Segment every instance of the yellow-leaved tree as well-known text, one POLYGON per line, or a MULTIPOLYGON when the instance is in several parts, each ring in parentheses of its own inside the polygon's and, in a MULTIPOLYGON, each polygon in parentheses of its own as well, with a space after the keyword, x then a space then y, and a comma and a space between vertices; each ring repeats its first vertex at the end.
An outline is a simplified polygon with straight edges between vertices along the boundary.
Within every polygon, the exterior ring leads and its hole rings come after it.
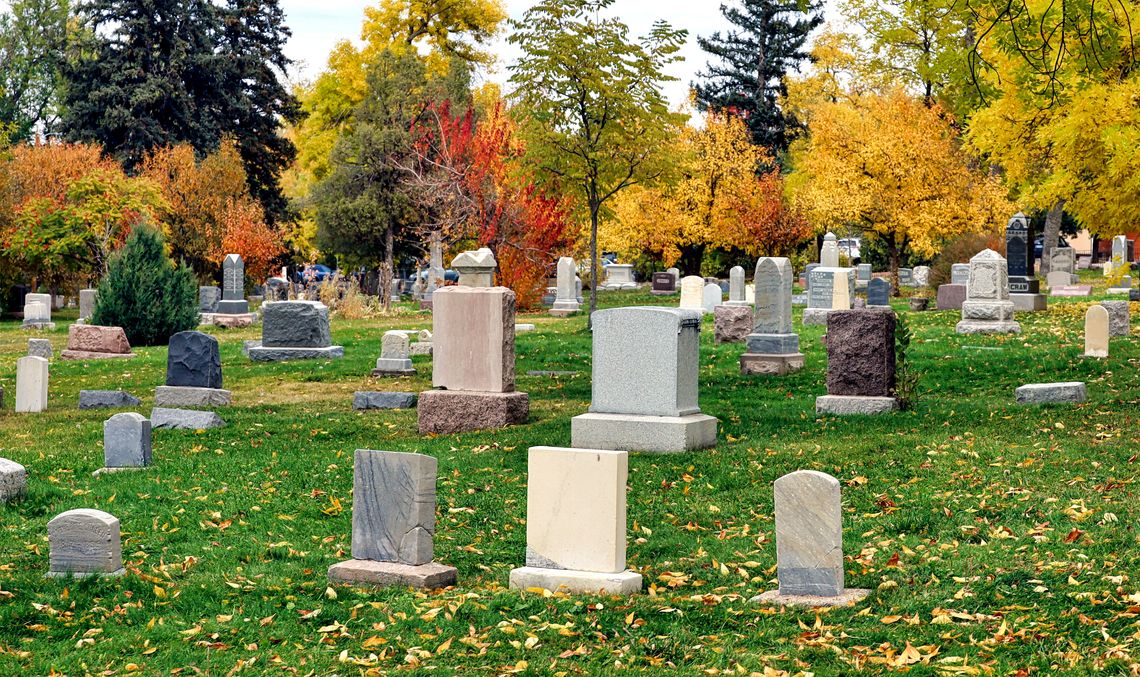
POLYGON ((1001 181, 971 167, 966 156, 961 152, 951 119, 939 106, 927 107, 921 99, 899 90, 853 95, 844 100, 816 103, 808 116, 809 135, 793 145, 791 156, 792 173, 787 180, 795 202, 817 231, 854 227, 882 242, 889 256, 891 275, 896 276, 901 261, 909 251, 928 257, 938 252, 944 241, 962 234, 998 229, 1010 212, 1001 181))
POLYGON ((752 144, 748 130, 738 117, 709 111, 705 116, 703 129, 686 126, 677 129, 668 155, 674 159, 672 170, 660 187, 635 186, 615 197, 611 215, 598 236, 603 247, 631 260, 646 252, 659 257, 666 266, 677 264, 686 273, 699 274, 708 249, 738 249, 751 255, 782 253, 809 235, 806 225, 785 207, 781 177, 777 171, 757 175, 758 169, 772 161, 766 149, 752 144))

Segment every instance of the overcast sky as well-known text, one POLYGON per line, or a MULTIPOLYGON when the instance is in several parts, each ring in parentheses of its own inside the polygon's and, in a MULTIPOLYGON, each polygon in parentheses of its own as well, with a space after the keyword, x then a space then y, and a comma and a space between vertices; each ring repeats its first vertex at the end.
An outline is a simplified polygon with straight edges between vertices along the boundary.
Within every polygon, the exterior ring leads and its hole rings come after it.
MULTIPOLYGON (((281 0, 293 35, 286 50, 288 56, 298 62, 292 77, 297 80, 311 79, 325 67, 329 51, 339 40, 348 39, 358 42, 365 7, 374 3, 367 0, 281 0)), ((719 0, 616 0, 612 12, 622 18, 636 37, 647 33, 655 19, 664 19, 675 27, 689 30, 688 40, 682 51, 685 61, 673 65, 668 74, 679 79, 667 84, 667 93, 674 106, 686 101, 688 87, 697 72, 704 69, 706 59, 696 43, 696 35, 707 35, 728 25, 719 12, 719 0)), ((501 40, 492 49, 501 57, 496 71, 488 76, 492 80, 502 82, 509 76, 505 69, 513 57, 512 47, 501 40)), ((518 19, 534 4, 534 0, 504 0, 511 18, 518 19)))

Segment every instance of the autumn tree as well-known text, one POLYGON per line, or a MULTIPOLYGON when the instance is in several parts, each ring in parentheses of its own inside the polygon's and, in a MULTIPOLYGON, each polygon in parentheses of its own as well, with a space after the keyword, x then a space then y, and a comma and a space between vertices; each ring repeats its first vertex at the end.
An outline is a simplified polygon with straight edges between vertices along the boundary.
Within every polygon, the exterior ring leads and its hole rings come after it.
POLYGON ((961 234, 995 229, 1004 224, 1010 208, 999 180, 972 168, 958 147, 950 117, 938 106, 926 107, 923 101, 898 89, 885 94, 861 94, 843 102, 825 103, 814 109, 809 119, 810 135, 793 146, 790 185, 795 203, 818 231, 854 227, 881 241, 888 254, 892 275, 896 275, 902 259, 910 250, 926 257, 936 253, 944 240, 961 234))
POLYGON ((657 150, 667 138, 669 126, 680 123, 677 115, 670 113, 659 85, 667 79, 661 69, 677 60, 676 54, 686 34, 658 20, 649 35, 634 43, 628 39, 628 27, 618 20, 599 16, 613 4, 613 0, 543 0, 527 11, 521 20, 512 23, 513 33, 508 40, 523 52, 510 71, 520 128, 530 163, 541 171, 543 179, 557 183, 577 193, 590 225, 591 288, 590 313, 596 310, 598 279, 598 227, 603 206, 628 187, 654 180, 662 171, 657 150))
POLYGON ((735 28, 725 33, 718 32, 698 39, 699 46, 714 58, 693 86, 700 109, 737 114, 748 127, 753 142, 776 154, 784 152, 798 123, 779 103, 785 93, 785 77, 810 59, 805 46, 811 32, 823 22, 822 2, 796 0, 744 0, 739 4, 721 4, 720 11, 735 28))

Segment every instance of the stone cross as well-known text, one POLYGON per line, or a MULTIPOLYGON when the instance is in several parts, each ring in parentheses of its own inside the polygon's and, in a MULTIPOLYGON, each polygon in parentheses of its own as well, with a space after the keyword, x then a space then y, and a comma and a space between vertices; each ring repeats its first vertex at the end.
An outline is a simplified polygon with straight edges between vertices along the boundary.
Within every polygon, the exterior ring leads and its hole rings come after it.
POLYGON ((151 422, 140 414, 133 412, 124 412, 112 416, 104 422, 104 465, 108 468, 144 467, 150 466, 152 450, 151 422))
POLYGON ((822 267, 839 268, 839 251, 836 236, 829 231, 825 236, 820 252, 820 264, 822 267))
POLYGON ((782 476, 774 482, 774 493, 777 559, 777 573, 780 595, 834 597, 841 595, 845 587, 844 581, 840 484, 836 478, 818 471, 801 470, 782 476))
POLYGON ((745 270, 740 266, 733 266, 730 271, 729 303, 746 303, 745 280, 745 270))
POLYGON ((680 280, 681 291, 679 304, 679 308, 684 309, 688 309, 703 310, 704 291, 705 283, 703 278, 699 276, 686 276, 680 280))
POLYGON ((1087 310, 1085 320, 1085 347, 1084 354, 1086 357, 1107 358, 1109 351, 1109 313, 1102 305, 1092 305, 1087 310))
POLYGON ((71 575, 78 577, 95 575, 118 576, 124 573, 121 558, 121 541, 119 520, 106 512, 90 509, 76 509, 59 514, 48 523, 48 533, 50 552, 50 565, 47 577, 65 577, 71 575))
POLYGON ((47 359, 35 356, 25 356, 17 360, 16 393, 15 412, 20 413, 33 413, 45 411, 48 405, 48 393, 49 363, 47 359))
POLYGON ((719 285, 710 283, 704 286, 703 291, 702 309, 705 314, 710 314, 714 312, 716 306, 720 305, 723 299, 723 291, 719 285))
POLYGON ((421 565, 432 561, 435 524, 437 459, 427 455, 358 449, 355 454, 352 529, 352 556, 357 559, 396 562, 412 565, 421 565))

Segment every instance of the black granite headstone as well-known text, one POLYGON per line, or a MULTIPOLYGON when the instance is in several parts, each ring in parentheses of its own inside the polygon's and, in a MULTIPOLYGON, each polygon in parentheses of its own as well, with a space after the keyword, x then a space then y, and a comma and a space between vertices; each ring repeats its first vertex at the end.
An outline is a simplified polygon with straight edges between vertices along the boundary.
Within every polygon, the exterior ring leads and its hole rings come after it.
POLYGON ((867 289, 867 306, 889 306, 889 301, 891 290, 891 285, 887 280, 880 278, 874 278, 868 282, 867 289))
POLYGON ((166 386, 173 386, 215 388, 222 388, 222 374, 218 340, 212 336, 196 331, 183 331, 172 336, 169 342, 166 386))

